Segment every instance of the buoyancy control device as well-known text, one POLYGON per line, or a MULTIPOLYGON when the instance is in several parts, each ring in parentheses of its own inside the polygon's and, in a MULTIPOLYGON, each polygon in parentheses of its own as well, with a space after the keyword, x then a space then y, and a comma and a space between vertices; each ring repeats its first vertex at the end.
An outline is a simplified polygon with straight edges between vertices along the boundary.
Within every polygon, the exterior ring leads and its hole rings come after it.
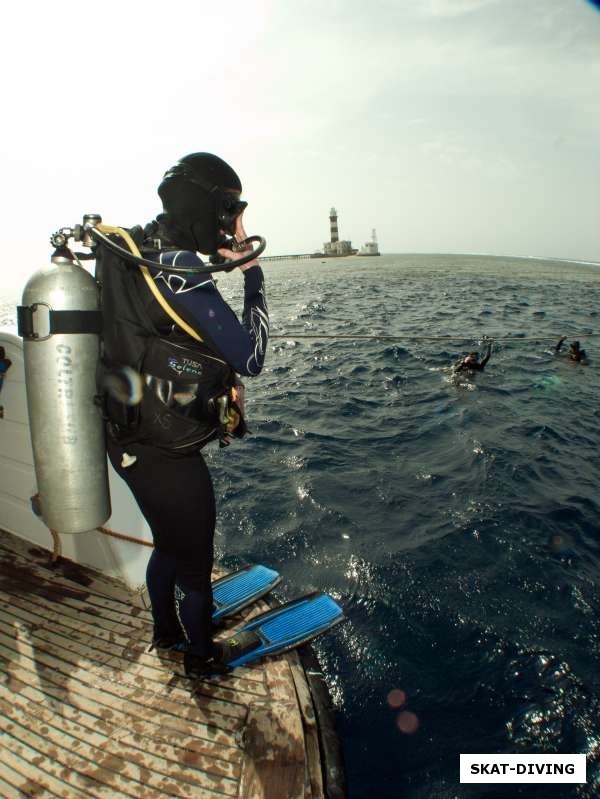
MULTIPOLYGON (((169 306, 163 296, 155 303, 155 281, 146 282, 145 276, 138 268, 107 248, 98 247, 95 275, 102 285, 103 307, 103 374, 122 374, 126 369, 134 370, 141 378, 140 402, 134 403, 112 391, 102 391, 109 435, 123 445, 133 442, 148 443, 172 452, 186 453, 200 448, 210 441, 225 434, 233 404, 232 391, 236 381, 235 371, 203 342, 198 332, 178 317, 178 324, 173 324, 174 309, 169 306)), ((130 245, 137 248, 144 236, 140 227, 127 231, 120 230, 120 236, 126 235, 130 245)))

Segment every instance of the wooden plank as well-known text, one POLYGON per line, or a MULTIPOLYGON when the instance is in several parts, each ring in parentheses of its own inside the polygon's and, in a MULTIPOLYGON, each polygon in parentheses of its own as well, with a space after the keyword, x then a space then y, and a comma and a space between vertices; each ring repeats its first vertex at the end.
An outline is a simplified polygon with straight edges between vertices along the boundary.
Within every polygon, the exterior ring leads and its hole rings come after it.
MULTIPOLYGON (((270 696, 276 700, 291 703, 295 702, 296 696, 295 689, 289 663, 289 655, 282 656, 284 657, 270 658, 264 661, 264 667, 266 676, 266 680, 270 696)), ((297 707, 296 712, 299 716, 299 711, 297 707)))
POLYGON ((97 623, 110 630, 116 631, 128 636, 137 631, 141 635, 151 629, 149 624, 137 619, 133 619, 113 611, 100 609, 91 602, 89 593, 58 580, 45 580, 38 578, 29 570, 21 566, 8 565, 0 560, 0 589, 7 595, 17 597, 27 597, 34 595, 43 598, 49 605, 62 610, 66 608, 81 615, 89 624, 97 623))
MULTIPOLYGON (((143 654, 146 650, 151 637, 150 629, 140 629, 132 638, 132 630, 126 625, 122 625, 117 621, 108 621, 104 618, 90 613, 88 604, 71 601, 67 604, 63 603, 58 606, 60 610, 47 610, 51 615, 47 618, 64 619, 69 626, 97 631, 104 639, 130 641, 130 647, 133 653, 143 654), (137 640, 143 635, 143 641, 137 640)), ((238 668, 233 677, 228 677, 228 681, 242 679, 248 682, 239 685, 240 690, 255 691, 264 696, 264 672, 259 668, 238 668), (259 685, 251 685, 254 679, 259 685)), ((47 596, 38 596, 32 585, 32 589, 21 594, 10 594, 0 589, 0 596, 10 609, 15 601, 35 603, 38 607, 57 608, 56 602, 45 602, 47 596)), ((170 659, 176 662, 181 657, 177 654, 161 653, 161 660, 165 661, 170 659)), ((236 628, 233 624, 225 633, 230 634, 236 628)))
POLYGON ((69 608, 57 607, 54 603, 49 603, 32 591, 29 595, 12 595, 0 589, 0 605, 8 611, 14 608, 20 608, 29 613, 37 616, 37 624, 50 626, 61 625, 64 629, 68 628, 69 635, 91 636, 124 648, 138 646, 140 651, 146 648, 128 633, 128 635, 121 635, 112 628, 108 629, 103 626, 97 616, 91 615, 87 616, 69 608))
POLYGON ((324 792, 323 777, 321 765, 321 756, 316 717, 311 694, 300 658, 297 651, 289 654, 288 659, 303 722, 306 754, 306 765, 308 782, 307 791, 307 796, 322 796, 324 792))
POLYGON ((154 714, 148 719, 140 719, 116 708, 109 708, 94 698, 90 699, 73 693, 45 682, 42 690, 33 687, 26 682, 31 677, 22 669, 8 670, 8 686, 11 691, 43 706, 55 713, 78 723, 85 723, 87 717, 93 719, 93 723, 98 730, 117 739, 126 735, 138 736, 145 741, 153 741, 159 746, 165 744, 199 754, 216 761, 231 764, 236 768, 241 761, 241 754, 236 737, 228 737, 221 731, 214 728, 189 725, 176 718, 158 717, 154 714))
POLYGON ((52 774, 39 769, 36 774, 35 781, 31 779, 31 767, 26 754, 18 755, 6 744, 0 750, 0 763, 2 767, 2 772, 5 776, 10 773, 16 775, 15 780, 21 780, 19 787, 30 796, 38 796, 37 790, 42 794, 42 790, 46 791, 48 796, 54 799, 89 799, 90 795, 80 790, 68 782, 68 775, 62 774, 59 780, 52 774), (66 776, 67 782, 63 781, 66 776))
POLYGON ((0 549, 17 554, 29 564, 40 566, 54 574, 60 573, 68 579, 70 583, 78 583, 91 592, 95 592, 106 597, 120 597, 121 601, 125 601, 125 597, 134 593, 122 581, 98 571, 88 566, 84 566, 63 558, 56 564, 51 564, 51 550, 32 543, 0 529, 0 549))
POLYGON ((305 760, 304 739, 301 721, 295 703, 280 701, 272 702, 256 702, 250 705, 247 722, 244 732, 244 747, 245 753, 240 784, 240 799, 273 799, 278 796, 287 799, 305 799, 305 760))
MULTIPOLYGON (((148 725, 147 734, 141 735, 132 733, 125 729, 105 724, 101 719, 86 712, 63 704, 56 703, 51 707, 43 703, 44 695, 41 695, 41 701, 27 697, 24 693, 16 693, 0 685, 0 698, 12 704, 24 712, 60 729, 75 730, 79 736, 99 746, 100 740, 108 741, 104 747, 114 745, 121 752, 121 747, 151 754, 176 764, 182 763, 213 775, 239 781, 239 765, 220 758, 207 756, 204 752, 187 747, 188 740, 179 733, 174 734, 174 745, 155 741, 152 736, 155 732, 154 725, 148 725)), ((196 746, 196 741, 192 738, 190 742, 196 746)))
MULTIPOLYGON (((81 623, 79 618, 70 618, 68 614, 52 611, 42 604, 21 597, 15 598, 9 604, 7 596, 0 591, 0 612, 9 613, 15 618, 36 628, 36 631, 46 639, 49 634, 45 630, 53 630, 58 635, 65 637, 82 645, 90 652, 99 650, 127 662, 127 672, 143 679, 164 684, 171 681, 173 677, 169 664, 176 664, 181 671, 180 656, 168 661, 158 652, 146 653, 147 647, 134 649, 130 644, 130 639, 114 634, 100 628, 81 623)), ((200 694, 207 693, 212 697, 244 706, 253 698, 266 696, 267 690, 264 681, 264 677, 261 672, 262 681, 241 679, 232 675, 219 682, 212 681, 209 685, 203 688, 203 683, 198 683, 194 692, 200 694)), ((117 661, 108 664, 114 666, 117 661)))
MULTIPOLYGON (((27 796, 78 799, 149 799, 161 796, 205 799, 228 796, 243 799, 318 799, 323 797, 316 719, 310 693, 296 653, 243 669, 225 677, 192 682, 179 677, 181 653, 147 653, 152 617, 137 595, 119 581, 63 559, 53 567, 50 552, 0 531, 0 627, 14 630, 12 636, 0 630, 0 660, 7 677, 0 689, 0 726, 9 745, 0 753, 0 796, 4 785, 18 799, 27 796), (39 779, 29 780, 27 757, 34 753, 39 779)), ((222 637, 267 607, 264 601, 233 622, 222 637)))
MULTIPOLYGON (((31 795, 21 791, 21 790, 3 779, 3 777, 0 777, 0 796, 4 799, 27 799, 31 795)), ((36 797, 39 799, 47 799, 53 795, 46 791, 43 790, 36 793, 36 797)), ((3 769, 4 775, 8 780, 11 776, 8 769, 3 769)), ((17 782, 21 781, 17 776, 17 782)))
POLYGON ((312 728, 316 727, 316 718, 312 699, 301 662, 297 652, 292 652, 288 654, 288 661, 298 702, 298 705, 303 718, 304 725, 312 728))
MULTIPOLYGON (((97 664, 102 664, 102 654, 97 655, 99 661, 95 663, 74 652, 57 647, 44 641, 34 631, 30 640, 21 644, 19 649, 20 653, 34 661, 38 669, 40 665, 59 671, 69 678, 69 682, 73 689, 86 693, 98 684, 98 677, 104 677, 103 692, 112 702, 116 700, 145 705, 157 712, 171 713, 188 721, 215 725, 222 729, 233 731, 239 729, 244 714, 231 712, 234 707, 220 701, 204 697, 193 696, 192 701, 183 703, 159 695, 152 690, 147 690, 141 679, 138 685, 127 682, 124 674, 122 680, 110 678, 115 676, 109 669, 99 670, 97 664), (229 712, 226 716, 222 713, 224 705, 229 712)), ((0 631, 0 644, 5 647, 11 647, 11 638, 0 631)))
POLYGON ((11 723, 10 733, 14 738, 27 745, 40 749, 40 740, 48 747, 53 745, 59 754, 58 761, 69 768, 73 755, 77 760, 77 769, 84 775, 93 774, 95 779, 110 787, 114 786, 135 796, 138 791, 137 783, 183 799, 193 799, 197 796, 211 796, 216 792, 230 797, 237 795, 237 782, 225 778, 207 774, 200 770, 181 764, 169 764, 165 759, 140 752, 128 750, 121 742, 116 742, 106 735, 88 732, 81 738, 82 729, 75 725, 64 722, 59 728, 0 699, 0 710, 5 718, 0 715, 0 725, 7 729, 11 723))
POLYGON ((124 635, 135 631, 143 632, 148 630, 150 624, 149 620, 140 619, 135 612, 138 609, 125 605, 127 612, 123 612, 123 607, 119 610, 110 607, 111 602, 102 603, 89 592, 60 579, 51 577, 43 578, 35 573, 35 567, 30 568, 26 565, 15 561, 11 558, 0 558, 0 588, 11 596, 26 596, 34 592, 57 606, 72 608, 92 618, 101 618, 119 625, 124 635))
MULTIPOLYGON (((46 738, 4 719, 0 715, 0 729, 6 733, 3 738, 4 746, 15 755, 27 760, 29 767, 29 775, 34 783, 42 772, 64 780, 71 787, 79 789, 95 799, 164 799, 163 793, 126 779, 118 774, 100 766, 95 766, 62 746, 58 746, 46 738)), ((212 799, 203 792, 203 799, 212 799)))
MULTIPOLYGON (((204 720, 193 713, 177 712, 181 709, 178 705, 171 706, 167 703, 143 702, 144 696, 142 691, 131 701, 117 697, 121 701, 115 701, 115 696, 81 683, 77 679, 59 672, 52 666, 23 657, 19 662, 9 669, 9 677, 16 681, 16 685, 26 687, 32 685, 38 690, 60 699, 64 699, 71 702, 87 700, 90 708, 97 702, 101 718, 111 724, 116 724, 117 715, 121 715, 125 726, 130 729, 135 721, 152 721, 160 718, 160 723, 187 734, 236 749, 238 745, 235 734, 240 729, 239 725, 229 727, 224 725, 219 717, 204 720), (56 687, 63 689, 57 695, 56 687)), ((0 654, 5 655, 7 650, 0 642, 0 654)))
POLYGON ((292 709, 293 718, 288 719, 288 724, 294 729, 301 729, 303 738, 303 796, 311 796, 311 781, 307 761, 307 743, 304 739, 304 728, 302 714, 298 705, 298 699, 291 669, 291 662, 297 658, 297 653, 291 652, 282 657, 268 659, 265 664, 265 668, 267 683, 271 697, 277 702, 282 702, 288 705, 292 709))
MULTIPOLYGON (((68 593, 69 589, 68 583, 59 579, 51 571, 48 572, 50 583, 46 584, 43 594, 47 596, 49 590, 52 594, 51 599, 56 601, 57 597, 54 593, 55 588, 61 600, 61 612, 66 613, 76 613, 80 620, 83 619, 92 626, 98 626, 113 634, 120 634, 125 637, 131 635, 131 626, 138 633, 134 647, 135 651, 144 651, 151 637, 150 628, 142 624, 139 618, 133 619, 128 615, 131 611, 131 607, 126 605, 127 614, 121 616, 115 612, 106 612, 98 613, 98 607, 93 604, 95 598, 91 595, 83 600, 68 593), (60 591, 62 587, 67 588, 67 595, 63 596, 60 591), (137 639, 145 633, 146 637, 141 644, 137 639)), ((261 668, 237 668, 234 677, 228 677, 228 680, 235 679, 255 680, 262 685, 264 681, 264 675, 261 668)), ((23 563, 23 569, 19 575, 18 582, 21 593, 27 580, 37 589, 24 592, 28 596, 39 594, 40 592, 35 576, 28 572, 27 564, 23 563)), ((246 618, 239 620, 237 624, 231 624, 223 634, 223 637, 232 634, 238 626, 242 626, 246 621, 264 610, 269 609, 265 602, 255 604, 246 618)), ((251 692, 252 687, 249 682, 245 688, 251 692)), ((256 692, 264 696, 264 689, 256 692)), ((239 690, 245 690, 240 683, 239 690)), ((15 594, 14 586, 11 596, 15 594)), ((2 582, 0 577, 0 591, 2 582)))
MULTIPOLYGON (((179 701, 189 704, 191 683, 187 679, 173 675, 170 670, 163 668, 148 669, 130 660, 122 659, 100 649, 75 642, 68 637, 60 635, 43 628, 33 627, 28 630, 30 642, 40 649, 103 679, 116 683, 120 686, 128 686, 134 691, 142 688, 151 694, 168 694, 170 701, 179 701)), ((195 705, 241 720, 246 714, 246 704, 244 696, 237 695, 235 691, 224 689, 219 686, 211 686, 212 690, 204 696, 199 690, 193 694, 198 697, 195 705)), ((6 613, 0 608, 0 622, 10 620, 6 613)), ((161 667, 158 656, 154 661, 161 667)))

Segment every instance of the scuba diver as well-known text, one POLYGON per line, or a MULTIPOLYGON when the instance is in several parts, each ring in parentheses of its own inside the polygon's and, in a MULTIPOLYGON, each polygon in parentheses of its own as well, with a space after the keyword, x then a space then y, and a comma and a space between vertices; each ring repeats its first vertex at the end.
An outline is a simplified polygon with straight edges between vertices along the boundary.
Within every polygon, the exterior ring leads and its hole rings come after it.
POLYGON ((475 351, 460 359, 453 365, 453 372, 457 373, 464 370, 473 371, 483 371, 490 358, 492 350, 492 343, 488 342, 487 347, 487 351, 483 359, 479 362, 479 353, 475 351))
POLYGON ((12 361, 6 357, 5 348, 2 346, 0 346, 0 389, 2 388, 4 377, 8 370, 12 364, 12 361))
MULTIPOLYGON (((581 349, 579 341, 573 341, 569 347, 568 355, 569 359, 575 362, 586 364, 587 362, 587 356, 585 350, 581 349)), ((568 337, 562 334, 555 348, 555 353, 559 353, 564 342, 568 337)))
POLYGON ((269 321, 262 270, 256 259, 249 260, 242 215, 247 204, 239 199, 243 187, 235 171, 218 156, 204 152, 187 155, 166 172, 158 189, 164 212, 144 228, 136 227, 127 231, 146 259, 157 262, 144 277, 140 268, 103 247, 98 257, 96 274, 102 286, 104 375, 131 376, 129 391, 110 390, 110 381, 102 379, 108 454, 115 471, 126 481, 151 529, 155 545, 145 573, 154 625, 151 648, 183 650, 186 674, 191 677, 217 672, 226 657, 220 644, 213 642, 211 578, 215 521, 215 500, 211 477, 200 450, 210 441, 219 440, 223 447, 247 432, 243 412, 243 387, 236 375, 253 376, 260 374, 266 354, 269 321), (219 293, 209 265, 198 254, 211 255, 211 263, 247 258, 240 267, 244 275, 244 308, 241 322, 219 293))

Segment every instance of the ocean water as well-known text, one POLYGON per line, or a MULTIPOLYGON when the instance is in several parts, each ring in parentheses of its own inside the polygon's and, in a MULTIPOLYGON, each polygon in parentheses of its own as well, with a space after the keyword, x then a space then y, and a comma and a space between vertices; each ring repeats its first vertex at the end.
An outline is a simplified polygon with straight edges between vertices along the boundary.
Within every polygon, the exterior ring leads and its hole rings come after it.
MULTIPOLYGON (((273 337, 263 374, 246 382, 251 436, 225 450, 206 450, 218 497, 217 556, 226 566, 265 561, 283 573, 282 599, 317 588, 329 592, 346 606, 349 621, 315 643, 336 707, 351 799, 496 799, 514 797, 594 797, 600 795, 600 434, 600 266, 547 260, 448 255, 404 255, 367 258, 265 263, 273 337), (585 753, 588 757, 588 785, 459 785, 459 753, 585 753), (447 368, 463 353, 480 348, 483 335, 498 340, 485 373, 455 381, 447 368), (586 368, 553 354, 554 343, 562 333, 581 341, 591 360, 586 368), (294 335, 393 336, 397 339, 305 339, 294 335)), ((237 310, 242 299, 239 273, 219 278, 219 287, 237 310)), ((13 319, 5 304, 0 321, 13 319)))

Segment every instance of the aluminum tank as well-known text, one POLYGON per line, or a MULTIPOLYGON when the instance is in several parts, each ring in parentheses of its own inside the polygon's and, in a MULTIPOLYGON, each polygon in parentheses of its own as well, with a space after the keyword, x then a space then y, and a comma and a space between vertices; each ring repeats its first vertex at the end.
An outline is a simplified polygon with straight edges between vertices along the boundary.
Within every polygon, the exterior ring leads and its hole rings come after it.
POLYGON ((103 423, 99 407, 95 404, 96 386, 96 371, 99 358, 100 336, 94 333, 50 333, 50 311, 98 311, 100 305, 98 285, 92 276, 68 258, 55 253, 49 265, 33 275, 24 289, 23 306, 33 307, 30 316, 37 337, 24 337, 23 347, 28 410, 36 476, 44 521, 49 528, 61 533, 76 533, 93 529, 103 524, 111 514, 103 423))

